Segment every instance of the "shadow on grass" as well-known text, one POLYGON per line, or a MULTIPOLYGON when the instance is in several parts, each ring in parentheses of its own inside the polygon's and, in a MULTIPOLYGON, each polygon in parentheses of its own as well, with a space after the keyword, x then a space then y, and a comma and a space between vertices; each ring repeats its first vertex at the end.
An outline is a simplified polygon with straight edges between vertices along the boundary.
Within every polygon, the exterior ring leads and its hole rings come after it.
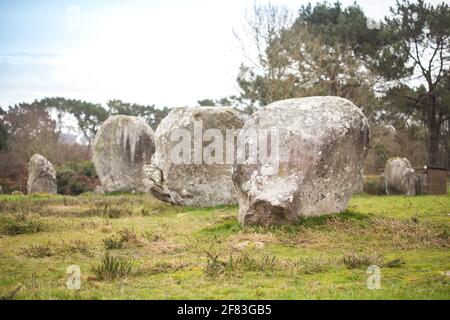
POLYGON ((189 206, 173 205, 173 207, 177 207, 182 208, 184 212, 195 212, 208 213, 219 210, 224 211, 233 211, 237 210, 238 206, 236 205, 217 205, 219 206, 201 208, 189 206))
POLYGON ((210 227, 203 228, 203 229, 199 231, 199 235, 214 236, 214 237, 221 236, 226 236, 234 234, 240 231, 243 227, 238 223, 237 218, 230 218, 223 221, 222 221, 210 227))
POLYGON ((314 217, 300 217, 297 222, 289 224, 268 226, 269 227, 257 226, 241 226, 238 222, 236 217, 226 219, 225 221, 221 221, 209 227, 203 229, 198 232, 202 235, 215 236, 226 236, 242 231, 246 233, 257 233, 280 232, 288 234, 294 234, 305 228, 315 228, 326 227, 331 220, 346 221, 351 221, 363 224, 370 221, 370 215, 350 210, 346 210, 343 212, 329 215, 314 217))
POLYGON ((255 227, 262 230, 267 229, 275 231, 283 231, 289 233, 291 232, 296 233, 299 229, 310 228, 314 228, 327 226, 331 220, 346 221, 357 221, 362 222, 370 220, 370 215, 364 214, 356 211, 350 210, 345 210, 344 212, 320 216, 312 217, 299 217, 297 221, 291 224, 277 225, 272 226, 265 228, 259 227, 255 227))

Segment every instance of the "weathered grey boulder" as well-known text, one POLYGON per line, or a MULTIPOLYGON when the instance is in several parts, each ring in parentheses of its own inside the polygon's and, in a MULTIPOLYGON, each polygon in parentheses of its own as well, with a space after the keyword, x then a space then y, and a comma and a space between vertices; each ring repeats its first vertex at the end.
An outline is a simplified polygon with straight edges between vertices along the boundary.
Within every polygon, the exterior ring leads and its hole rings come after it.
POLYGON ((388 195, 415 195, 415 171, 412 167, 408 159, 399 157, 395 157, 388 160, 385 167, 384 177, 385 181, 386 193, 388 195))
POLYGON ((51 162, 46 159, 46 158, 39 154, 34 154, 30 159, 28 165, 28 173, 27 190, 28 194, 37 193, 42 193, 57 194, 56 172, 51 162))
MULTIPOLYGON (((233 169, 233 180, 238 192, 239 208, 239 221, 244 224, 253 224, 268 225, 294 222, 301 216, 316 216, 344 211, 356 185, 361 180, 363 161, 366 155, 369 138, 369 130, 368 121, 360 110, 351 102, 343 98, 323 96, 278 101, 258 110, 245 123, 241 134, 245 134, 246 129, 255 128, 259 131, 272 129, 278 131, 278 156, 273 156, 271 161, 248 161, 236 164, 233 169)), ((250 148, 257 142, 253 138, 240 137, 246 139, 250 148)), ((271 151, 276 150, 272 144, 271 151)))
POLYGON ((231 175, 231 163, 226 161, 226 142, 227 130, 232 131, 242 127, 244 120, 242 114, 230 107, 181 107, 173 109, 162 121, 155 132, 155 143, 156 149, 151 166, 145 166, 146 182, 154 196, 161 200, 175 204, 199 207, 208 207, 223 204, 236 203, 231 175), (223 136, 223 141, 218 140, 210 136, 223 136))
POLYGON ((98 177, 105 192, 131 192, 136 191, 141 192, 145 192, 145 188, 142 182, 143 176, 143 166, 150 163, 154 150, 154 134, 152 129, 144 120, 137 117, 120 115, 110 116, 102 125, 98 131, 94 140, 93 147, 93 160, 98 177))

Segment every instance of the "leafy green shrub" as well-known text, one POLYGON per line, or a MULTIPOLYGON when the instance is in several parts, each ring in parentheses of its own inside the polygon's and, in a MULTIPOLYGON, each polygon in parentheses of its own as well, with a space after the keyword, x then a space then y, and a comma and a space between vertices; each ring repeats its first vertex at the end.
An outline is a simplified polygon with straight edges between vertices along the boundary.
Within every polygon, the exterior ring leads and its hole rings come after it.
POLYGON ((91 269, 98 280, 112 280, 125 277, 132 272, 133 265, 132 261, 124 258, 118 257, 110 256, 108 251, 104 256, 100 265, 95 266, 91 269))
POLYGON ((26 187, 26 183, 27 181, 25 177, 21 176, 19 177, 18 178, 16 182, 15 180, 8 178, 1 178, 0 176, 0 185, 2 189, 2 192, 6 194, 10 194, 16 190, 20 190, 25 191, 26 187))
POLYGON ((374 175, 372 176, 364 176, 363 187, 363 192, 368 194, 375 195, 385 195, 385 190, 384 185, 381 181, 379 176, 374 175))
POLYGON ((57 174, 57 187, 58 193, 63 194, 78 195, 85 192, 93 191, 95 190, 95 186, 99 184, 97 176, 95 172, 95 167, 91 161, 67 161, 61 165, 56 168, 57 174))

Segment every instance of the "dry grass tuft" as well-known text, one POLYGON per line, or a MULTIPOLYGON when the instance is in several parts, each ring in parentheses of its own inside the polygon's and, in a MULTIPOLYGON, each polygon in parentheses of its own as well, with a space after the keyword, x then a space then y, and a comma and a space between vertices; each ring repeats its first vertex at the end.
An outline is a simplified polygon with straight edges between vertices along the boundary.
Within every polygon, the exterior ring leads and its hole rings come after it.
POLYGON ((0 301, 10 300, 14 300, 16 297, 19 291, 22 287, 22 284, 19 284, 16 286, 9 292, 4 295, 0 296, 0 301))
POLYGON ((381 265, 382 263, 382 256, 378 254, 369 255, 365 255, 352 252, 348 253, 346 253, 342 258, 342 262, 347 268, 352 269, 367 267, 371 265, 381 265))
POLYGON ((50 257, 54 255, 55 255, 55 250, 48 244, 43 245, 37 244, 26 248, 22 248, 20 251, 22 255, 31 258, 41 258, 50 257))
POLYGON ((87 257, 93 257, 94 253, 91 247, 86 241, 80 240, 71 241, 67 243, 62 239, 60 243, 56 242, 48 242, 44 244, 36 244, 26 247, 20 249, 20 254, 26 257, 33 258, 40 258, 51 257, 57 255, 63 256, 67 255, 71 255, 75 253, 80 253, 87 257))
POLYGON ((291 263, 287 262, 285 264, 289 265, 293 272, 305 274, 312 274, 324 272, 330 269, 334 264, 332 260, 324 258, 319 256, 320 257, 303 257, 291 263))
POLYGON ((450 235, 448 231, 442 227, 428 222, 419 222, 418 220, 408 219, 374 218, 372 222, 371 233, 374 237, 381 237, 393 247, 399 249, 428 248, 432 247, 445 248, 450 247, 450 235))
POLYGON ((142 275, 146 274, 147 275, 152 275, 166 273, 173 273, 186 268, 191 264, 187 263, 165 262, 157 262, 150 266, 141 267, 137 272, 137 274, 142 275))
POLYGON ((149 251, 154 254, 167 254, 179 252, 185 249, 185 245, 179 243, 175 243, 171 241, 165 240, 159 240, 150 243, 145 247, 147 251, 149 251))
POLYGON ((110 250, 119 249, 123 248, 123 242, 121 238, 115 235, 112 236, 104 239, 103 238, 103 243, 105 247, 106 250, 110 250))
POLYGON ((107 252, 104 256, 100 264, 91 268, 97 280, 112 280, 116 279, 123 278, 131 274, 133 266, 133 264, 131 260, 125 258, 112 256, 107 252))

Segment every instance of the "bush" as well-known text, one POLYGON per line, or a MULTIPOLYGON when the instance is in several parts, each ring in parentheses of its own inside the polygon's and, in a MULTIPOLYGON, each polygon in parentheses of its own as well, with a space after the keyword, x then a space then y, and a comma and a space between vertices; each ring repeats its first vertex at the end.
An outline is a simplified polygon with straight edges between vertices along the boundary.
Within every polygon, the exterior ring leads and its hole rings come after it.
POLYGON ((26 176, 20 176, 15 180, 8 178, 1 178, 0 176, 0 186, 1 186, 3 190, 2 192, 6 194, 10 194, 15 191, 26 192, 27 178, 26 176))
POLYGON ((363 192, 368 194, 375 195, 385 195, 385 190, 384 185, 381 181, 381 180, 380 176, 374 175, 370 175, 372 176, 364 176, 363 192))
POLYGON ((95 167, 91 161, 67 161, 61 165, 56 168, 57 174, 57 190, 59 194, 78 195, 85 192, 95 191, 95 186, 99 184, 98 178, 95 172, 95 167))

